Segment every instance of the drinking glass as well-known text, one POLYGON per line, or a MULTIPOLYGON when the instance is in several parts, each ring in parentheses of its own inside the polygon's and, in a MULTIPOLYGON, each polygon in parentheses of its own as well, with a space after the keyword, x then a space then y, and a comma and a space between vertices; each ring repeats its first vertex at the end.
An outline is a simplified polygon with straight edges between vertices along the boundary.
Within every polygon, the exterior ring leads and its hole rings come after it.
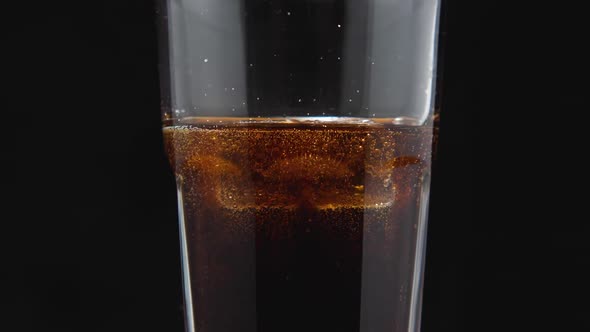
POLYGON ((212 332, 328 331, 381 332, 419 331, 432 144, 439 0, 162 0, 158 1, 163 128, 166 151, 177 180, 180 234, 187 331, 212 332))

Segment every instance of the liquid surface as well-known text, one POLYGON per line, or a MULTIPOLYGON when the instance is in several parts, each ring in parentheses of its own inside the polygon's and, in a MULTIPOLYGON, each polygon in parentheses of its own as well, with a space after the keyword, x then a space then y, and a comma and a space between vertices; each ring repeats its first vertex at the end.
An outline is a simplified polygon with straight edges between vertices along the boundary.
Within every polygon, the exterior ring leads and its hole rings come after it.
POLYGON ((399 120, 383 119, 376 120, 335 118, 253 119, 211 118, 192 118, 178 125, 165 127, 166 150, 177 176, 187 242, 186 258, 189 266, 190 296, 196 328, 200 332, 228 331, 407 331, 410 318, 411 292, 414 282, 417 230, 424 217, 423 212, 428 187, 422 185, 429 172, 432 134, 432 128, 401 125, 399 120))

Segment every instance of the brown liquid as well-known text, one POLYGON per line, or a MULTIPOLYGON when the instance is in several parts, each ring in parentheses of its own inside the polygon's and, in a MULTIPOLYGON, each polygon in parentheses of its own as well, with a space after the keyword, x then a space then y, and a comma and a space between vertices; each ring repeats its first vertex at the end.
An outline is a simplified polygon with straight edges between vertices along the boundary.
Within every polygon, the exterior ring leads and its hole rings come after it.
POLYGON ((246 121, 226 118, 195 119, 164 129, 167 151, 178 178, 187 242, 187 258, 190 274, 190 293, 196 330, 200 332, 273 331, 368 331, 381 332, 408 331, 412 288, 418 224, 423 217, 425 187, 421 184, 429 172, 432 128, 393 125, 391 120, 365 122, 348 119, 333 119, 325 121, 261 120, 246 121))

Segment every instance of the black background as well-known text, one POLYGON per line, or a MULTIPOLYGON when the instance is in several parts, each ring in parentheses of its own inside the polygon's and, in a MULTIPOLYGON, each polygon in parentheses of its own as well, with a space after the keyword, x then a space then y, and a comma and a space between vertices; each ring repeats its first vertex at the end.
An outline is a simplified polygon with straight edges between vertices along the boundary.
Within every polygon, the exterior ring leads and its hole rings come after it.
MULTIPOLYGON (((12 58, 2 64, 9 73, 3 78, 11 88, 3 111, 7 146, 2 155, 2 182, 8 198, 3 200, 3 249, 10 267, 2 273, 2 282, 8 293, 2 299, 10 309, 3 331, 183 331, 182 308, 174 181, 162 151, 155 21, 152 1, 124 0, 30 4, 5 13, 14 19, 4 50, 12 58)), ((516 331, 542 327, 555 331, 588 330, 588 226, 572 209, 583 204, 583 197, 566 190, 565 184, 582 183, 584 149, 575 143, 586 140, 583 130, 572 130, 578 115, 588 109, 584 86, 587 58, 581 51, 584 12, 564 5, 539 9, 540 5, 519 10, 506 3, 483 4, 449 0, 444 4, 440 136, 434 171, 429 229, 422 331, 516 331)))

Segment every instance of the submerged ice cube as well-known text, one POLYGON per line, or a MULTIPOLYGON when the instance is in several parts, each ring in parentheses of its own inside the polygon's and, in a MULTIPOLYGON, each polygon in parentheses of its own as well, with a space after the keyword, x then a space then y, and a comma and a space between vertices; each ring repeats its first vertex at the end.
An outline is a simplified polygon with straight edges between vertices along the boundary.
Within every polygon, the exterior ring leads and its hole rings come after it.
POLYGON ((344 180, 353 176, 353 173, 344 162, 333 159, 327 156, 323 156, 309 153, 290 158, 276 160, 270 167, 262 173, 267 179, 272 180, 290 182, 296 182, 317 183, 321 181, 338 180, 344 180))

